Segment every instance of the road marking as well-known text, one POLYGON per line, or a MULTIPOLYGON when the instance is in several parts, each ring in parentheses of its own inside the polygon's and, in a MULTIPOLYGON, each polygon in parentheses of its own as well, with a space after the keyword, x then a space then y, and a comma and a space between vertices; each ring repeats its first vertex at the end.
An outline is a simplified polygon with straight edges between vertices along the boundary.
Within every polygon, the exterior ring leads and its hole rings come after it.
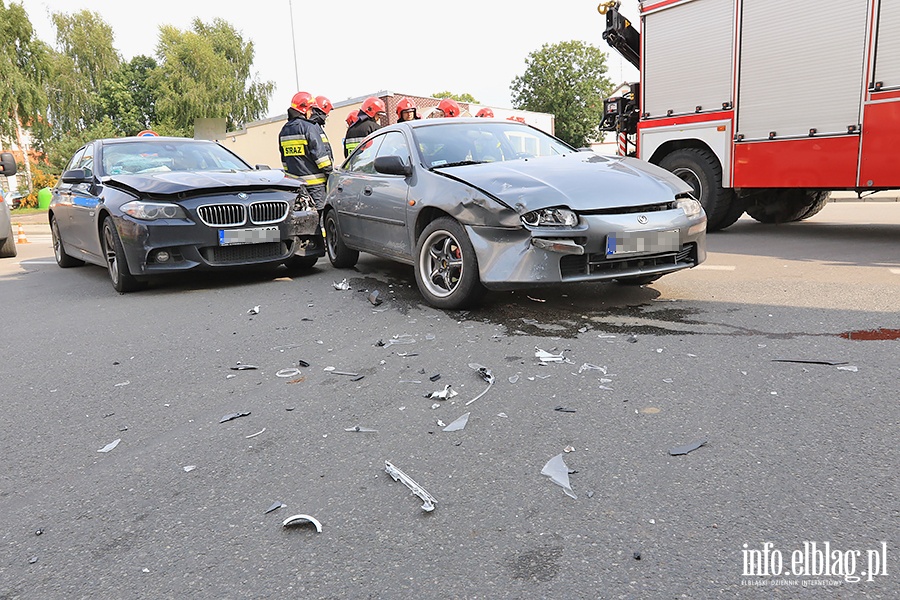
POLYGON ((21 266, 38 265, 52 265, 56 264, 55 260, 52 261, 29 260, 17 263, 21 266))
POLYGON ((708 265, 702 264, 694 268, 704 270, 734 271, 736 268, 736 266, 730 265, 708 265))

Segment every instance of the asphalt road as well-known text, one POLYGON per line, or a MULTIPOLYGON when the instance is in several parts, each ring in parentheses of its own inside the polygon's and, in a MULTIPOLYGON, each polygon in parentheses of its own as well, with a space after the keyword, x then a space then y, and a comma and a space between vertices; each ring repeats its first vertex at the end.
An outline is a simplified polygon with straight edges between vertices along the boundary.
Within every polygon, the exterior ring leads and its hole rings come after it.
POLYGON ((861 340, 852 332, 900 327, 900 204, 838 203, 801 225, 762 226, 746 218, 710 238, 707 263, 638 289, 605 284, 489 294, 482 310, 444 313, 422 304, 410 268, 364 256, 356 270, 336 271, 324 260, 308 275, 234 273, 185 277, 156 283, 144 292, 119 296, 100 267, 57 268, 44 232, 33 227, 17 258, 0 260, 3 331, 0 503, 0 598, 716 598, 897 598, 900 594, 900 506, 898 502, 899 340, 861 340), (383 470, 387 459, 436 498, 433 512, 383 470), (573 498, 541 471, 560 454, 568 471, 573 498), (308 514, 323 525, 282 528, 284 518, 308 514), (817 576, 816 557, 828 544, 829 574, 817 576), (465 429, 444 433, 441 426, 469 413, 465 429), (563 356, 566 362, 539 364, 536 349, 563 356), (444 401, 424 397, 448 385, 459 394, 444 401), (705 446, 673 457, 670 449, 705 440, 705 446), (485 365, 495 379, 490 387, 469 364, 485 365), (386 301, 375 307, 366 298, 376 288, 386 301), (771 572, 808 567, 809 576, 771 572), (280 378, 277 371, 296 367, 301 374, 280 378), (339 291, 332 284, 346 277, 351 289, 339 291))

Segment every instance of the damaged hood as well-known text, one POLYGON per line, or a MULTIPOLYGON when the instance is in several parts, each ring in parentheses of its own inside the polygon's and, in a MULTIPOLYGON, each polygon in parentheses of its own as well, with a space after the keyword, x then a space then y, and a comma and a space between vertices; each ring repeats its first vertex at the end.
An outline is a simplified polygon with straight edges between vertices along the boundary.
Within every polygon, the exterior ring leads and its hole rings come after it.
POLYGON ((667 171, 644 161, 630 158, 600 156, 592 152, 579 152, 561 156, 504 161, 435 169, 439 173, 444 173, 490 194, 521 213, 542 208, 565 205, 575 211, 659 203, 671 201, 677 194, 692 191, 689 185, 667 171))
POLYGON ((139 174, 118 174, 103 179, 105 183, 114 187, 122 187, 145 194, 154 195, 202 194, 215 190, 227 189, 232 190, 269 189, 298 190, 302 185, 298 181, 288 177, 281 171, 273 170, 254 171, 217 171, 194 172, 170 171, 139 174))

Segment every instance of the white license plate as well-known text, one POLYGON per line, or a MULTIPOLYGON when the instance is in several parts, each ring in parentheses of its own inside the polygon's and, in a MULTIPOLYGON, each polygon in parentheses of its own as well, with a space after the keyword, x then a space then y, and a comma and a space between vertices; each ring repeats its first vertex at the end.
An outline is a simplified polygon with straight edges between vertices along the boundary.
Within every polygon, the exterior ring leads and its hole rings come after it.
POLYGON ((219 230, 219 242, 220 246, 267 243, 280 241, 281 236, 279 227, 275 226, 266 227, 239 229, 219 230))
POLYGON ((679 251, 680 247, 680 235, 678 230, 660 231, 623 232, 607 235, 606 255, 610 256, 626 254, 654 254, 679 251))

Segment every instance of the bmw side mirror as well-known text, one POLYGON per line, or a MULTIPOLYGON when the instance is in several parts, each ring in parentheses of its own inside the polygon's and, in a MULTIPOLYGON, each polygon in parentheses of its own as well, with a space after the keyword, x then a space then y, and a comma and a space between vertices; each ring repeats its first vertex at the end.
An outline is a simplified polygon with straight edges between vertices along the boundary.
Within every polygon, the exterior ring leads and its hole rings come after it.
POLYGON ((8 152, 2 152, 0 155, 0 175, 9 176, 14 176, 17 172, 17 166, 13 154, 8 152))
POLYGON ((90 178, 84 169, 73 169, 64 172, 61 178, 62 182, 69 184, 75 184, 87 182, 90 178))
POLYGON ((381 157, 376 157, 374 161, 374 168, 378 173, 396 175, 408 176, 412 174, 412 168, 403 157, 397 156, 383 156, 381 157))

